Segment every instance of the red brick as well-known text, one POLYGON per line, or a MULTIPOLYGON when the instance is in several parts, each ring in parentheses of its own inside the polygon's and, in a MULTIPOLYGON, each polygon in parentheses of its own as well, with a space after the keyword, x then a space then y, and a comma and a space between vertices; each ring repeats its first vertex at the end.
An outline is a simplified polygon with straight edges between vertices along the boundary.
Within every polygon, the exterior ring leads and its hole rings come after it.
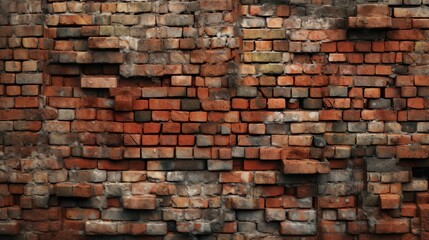
POLYGON ((371 42, 357 42, 355 46, 355 50, 358 52, 370 52, 372 48, 372 46, 371 42))
POLYGON ((405 233, 409 232, 410 228, 410 223, 408 219, 392 219, 390 220, 377 220, 375 224, 375 232, 384 234, 387 233, 405 233))
POLYGON ((270 98, 272 99, 268 99, 268 108, 271 109, 282 109, 286 108, 286 103, 285 99, 276 99, 270 98))
POLYGON ((202 65, 201 68, 201 76, 210 77, 222 76, 226 74, 228 69, 227 70, 227 65, 223 64, 219 64, 217 65, 202 65))
POLYGON ((338 52, 353 52, 354 50, 354 43, 352 42, 338 42, 337 44, 338 52))
POLYGON ((99 219, 100 217, 100 213, 98 210, 94 209, 74 208, 67 208, 65 213, 65 217, 68 219, 73 220, 90 220, 99 219))
POLYGON ((286 174, 307 174, 324 173, 328 173, 330 169, 329 167, 329 163, 327 162, 321 162, 314 160, 304 159, 300 159, 302 160, 283 160, 283 172, 286 174))
POLYGON ((363 63, 364 59, 363 58, 363 54, 353 53, 349 53, 351 54, 347 54, 347 61, 350 63, 363 63))
POLYGON ((381 94, 381 90, 378 88, 365 88, 364 91, 364 97, 367 98, 380 98, 381 94))
POLYGON ((222 183, 248 183, 252 182, 253 176, 253 174, 249 172, 241 172, 235 171, 237 172, 224 172, 220 173, 219 180, 222 183))
POLYGON ((380 198, 381 208, 384 209, 398 209, 400 206, 401 200, 401 196, 397 194, 380 194, 380 198))
POLYGON ((278 4, 276 13, 278 17, 285 17, 289 16, 290 12, 290 9, 288 5, 279 5, 278 4))
POLYGON ((39 98, 37 97, 17 97, 19 98, 15 98, 15 107, 18 108, 38 108, 39 106, 39 98))
POLYGON ((412 23, 411 19, 403 18, 392 18, 392 24, 391 28, 396 29, 410 29, 412 27, 412 23))
POLYGON ((19 234, 20 230, 20 225, 18 221, 6 221, 8 222, 4 222, 0 223, 0 234, 5 235, 15 235, 19 234))
POLYGON ((129 95, 116 95, 115 98, 115 110, 118 111, 132 111, 133 109, 133 97, 129 95))
POLYGON ((180 100, 175 100, 169 99, 171 100, 163 99, 150 99, 149 102, 149 108, 152 110, 180 110, 180 100))
POLYGON ((322 110, 318 113, 320 114, 319 119, 320 120, 326 120, 330 121, 335 120, 341 120, 342 118, 342 111, 338 110, 322 110))
POLYGON ((398 30, 388 31, 387 34, 387 38, 390 40, 424 40, 425 38, 424 34, 421 30, 413 29, 411 30, 398 30))
POLYGON ((337 44, 334 42, 324 42, 323 44, 322 42, 321 48, 321 52, 332 53, 336 52, 337 50, 337 44))
POLYGON ((229 101, 223 100, 202 100, 201 103, 202 108, 207 111, 229 111, 230 107, 230 105, 229 101))
POLYGON ((360 4, 358 5, 357 6, 357 12, 358 16, 389 16, 390 12, 389 8, 387 5, 383 4, 360 4))
POLYGON ((384 16, 360 16, 356 17, 349 17, 348 20, 348 26, 351 28, 361 28, 365 29, 384 28, 391 28, 392 26, 392 18, 384 16))
POLYGON ((358 66, 357 67, 357 74, 362 75, 375 75, 375 66, 373 65, 360 65, 358 66))

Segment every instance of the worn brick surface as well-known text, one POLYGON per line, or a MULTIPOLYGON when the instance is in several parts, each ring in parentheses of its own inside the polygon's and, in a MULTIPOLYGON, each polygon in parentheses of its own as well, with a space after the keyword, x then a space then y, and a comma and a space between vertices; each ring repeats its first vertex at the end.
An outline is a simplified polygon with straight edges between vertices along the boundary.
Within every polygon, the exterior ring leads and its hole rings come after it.
POLYGON ((1 0, 0 5, 0 233, 6 239, 92 239, 96 238, 199 239, 429 239, 428 187, 429 129, 429 80, 428 59, 429 0, 346 1, 272 0, 172 0, 128 1, 1 0))

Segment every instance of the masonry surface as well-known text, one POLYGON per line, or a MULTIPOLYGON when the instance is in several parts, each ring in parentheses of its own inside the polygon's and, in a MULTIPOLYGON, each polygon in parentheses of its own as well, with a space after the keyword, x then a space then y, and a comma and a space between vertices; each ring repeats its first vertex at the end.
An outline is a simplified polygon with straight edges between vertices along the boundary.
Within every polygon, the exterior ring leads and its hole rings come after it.
POLYGON ((429 240, 429 0, 386 0, 382 1, 320 0, 124 0, 89 1, 32 0, 0 0, 0 239, 159 239, 278 240, 283 239, 372 240, 429 240))

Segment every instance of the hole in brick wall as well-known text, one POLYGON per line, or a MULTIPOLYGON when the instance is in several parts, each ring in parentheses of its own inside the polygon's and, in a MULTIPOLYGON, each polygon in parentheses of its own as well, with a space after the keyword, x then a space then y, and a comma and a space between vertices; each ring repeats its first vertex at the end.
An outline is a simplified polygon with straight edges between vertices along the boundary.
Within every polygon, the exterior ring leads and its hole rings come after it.
POLYGON ((405 163, 409 166, 418 165, 411 167, 411 174, 409 182, 403 182, 401 187, 403 196, 403 202, 416 202, 420 194, 420 199, 423 193, 424 197, 428 194, 428 190, 429 168, 429 161, 426 160, 416 159, 412 160, 402 161, 401 160, 400 165, 405 163), (421 165, 424 164, 424 166, 421 165))
POLYGON ((424 159, 410 158, 408 159, 400 159, 398 165, 402 167, 409 167, 413 169, 423 169, 428 168, 429 170, 429 159, 424 159))
POLYGON ((364 41, 362 40, 373 41, 383 41, 386 39, 386 35, 387 29, 348 29, 348 39, 353 40, 364 41))
POLYGON ((83 74, 88 75, 103 75, 101 74, 108 75, 118 75, 119 73, 119 66, 115 64, 88 64, 83 66, 83 74))
POLYGON ((419 167, 417 168, 412 168, 412 177, 415 178, 423 178, 428 179, 429 177, 429 167, 423 168, 419 167))

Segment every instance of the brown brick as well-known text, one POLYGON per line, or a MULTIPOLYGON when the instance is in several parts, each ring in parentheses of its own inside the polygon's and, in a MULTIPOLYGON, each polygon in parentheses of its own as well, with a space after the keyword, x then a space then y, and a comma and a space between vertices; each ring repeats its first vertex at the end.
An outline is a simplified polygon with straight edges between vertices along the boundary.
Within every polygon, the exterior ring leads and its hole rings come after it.
POLYGON ((93 24, 92 17, 91 15, 60 15, 59 18, 59 24, 62 25, 91 25, 93 24))
POLYGON ((117 77, 113 76, 83 76, 85 77, 81 77, 81 87, 84 88, 113 88, 117 87, 118 81, 117 77))
POLYGON ((233 5, 231 0, 203 0, 199 2, 200 6, 201 9, 207 11, 214 11, 231 10, 233 5))
POLYGON ((146 209, 144 210, 155 209, 156 207, 156 198, 155 196, 151 196, 147 195, 149 196, 125 196, 122 198, 123 202, 124 208, 129 209, 146 209))
POLYGON ((303 159, 299 160, 285 160, 284 158, 283 163, 283 172, 286 174, 307 174, 324 173, 328 173, 330 170, 329 163, 327 162, 321 162, 314 160, 303 159))
POLYGON ((119 48, 119 39, 116 37, 89 37, 88 42, 88 47, 92 49, 115 49, 119 48))
POLYGON ((43 26, 39 25, 27 26, 29 25, 19 25, 15 27, 15 35, 18 37, 29 37, 33 36, 35 37, 39 37, 43 36, 44 29, 43 26))

